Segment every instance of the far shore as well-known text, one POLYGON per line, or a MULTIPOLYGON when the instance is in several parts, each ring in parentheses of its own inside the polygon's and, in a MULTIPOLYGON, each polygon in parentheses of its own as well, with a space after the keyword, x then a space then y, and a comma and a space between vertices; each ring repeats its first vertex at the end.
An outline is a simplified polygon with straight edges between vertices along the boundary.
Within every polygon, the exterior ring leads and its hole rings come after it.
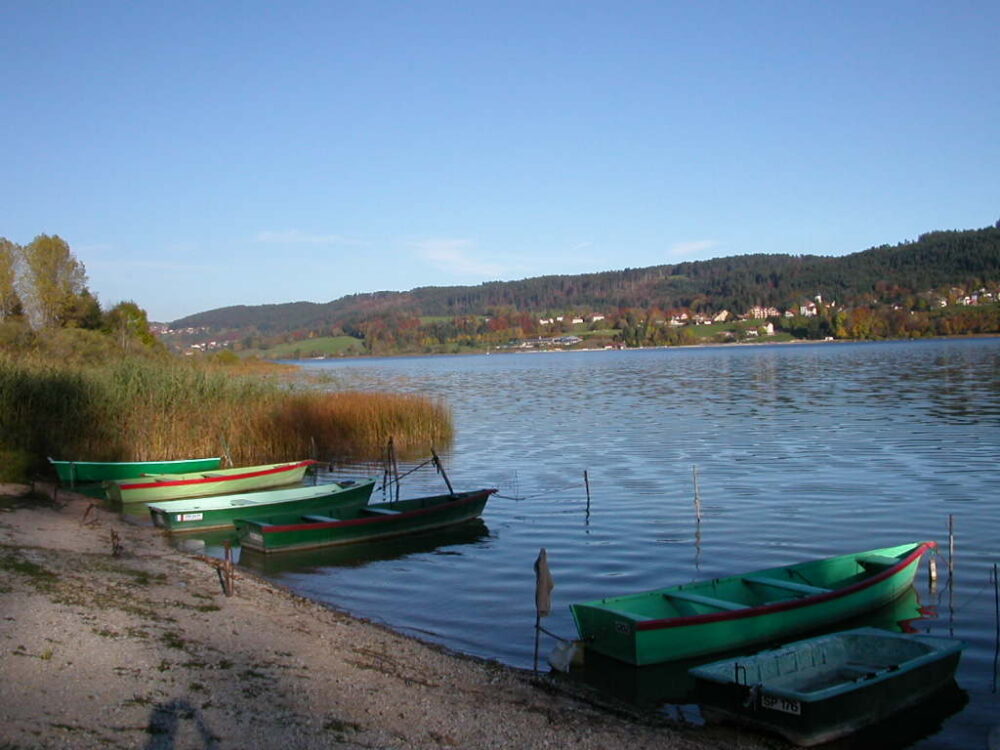
POLYGON ((3 747, 132 748, 620 748, 745 749, 786 747, 779 741, 725 727, 684 725, 614 702, 557 676, 527 672, 427 644, 306 599, 238 569, 234 596, 223 595, 217 561, 173 549, 160 530, 127 522, 83 496, 47 485, 0 485, 0 722, 3 747))
POLYGON ((714 342, 691 344, 676 346, 666 345, 619 348, 611 347, 563 349, 496 349, 455 352, 436 352, 430 353, 418 352, 304 357, 300 359, 288 358, 276 358, 268 361, 276 363, 290 363, 320 361, 331 361, 433 357, 532 354, 551 354, 585 352, 628 352, 666 350, 682 351, 689 349, 724 348, 739 347, 844 344, 871 344, 908 343, 926 341, 955 341, 1000 338, 1000 333, 987 333, 950 336, 932 336, 915 338, 870 340, 866 339, 798 339, 774 341, 757 339, 738 342, 714 342))

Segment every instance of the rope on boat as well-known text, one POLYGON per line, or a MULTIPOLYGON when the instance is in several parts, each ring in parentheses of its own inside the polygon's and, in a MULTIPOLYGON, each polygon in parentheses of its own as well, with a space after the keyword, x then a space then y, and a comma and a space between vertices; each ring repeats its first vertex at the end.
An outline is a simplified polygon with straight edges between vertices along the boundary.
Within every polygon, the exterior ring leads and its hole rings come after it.
POLYGON ((390 481, 384 483, 376 488, 375 491, 379 491, 384 489, 390 485, 395 483, 396 484, 405 477, 434 462, 434 459, 429 459, 397 477, 393 477, 390 481))
POLYGON ((572 484, 564 486, 541 491, 532 495, 520 496, 510 496, 499 494, 495 494, 494 497, 497 498, 519 501, 533 499, 554 493, 574 489, 580 489, 585 485, 579 484, 572 484))

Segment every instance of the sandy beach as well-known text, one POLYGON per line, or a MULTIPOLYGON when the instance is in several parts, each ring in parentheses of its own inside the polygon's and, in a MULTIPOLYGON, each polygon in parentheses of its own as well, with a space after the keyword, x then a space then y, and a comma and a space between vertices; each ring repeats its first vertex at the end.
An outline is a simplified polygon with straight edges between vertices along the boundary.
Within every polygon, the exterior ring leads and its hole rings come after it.
POLYGON ((563 680, 453 653, 309 601, 238 570, 234 596, 224 596, 215 561, 174 550, 159 530, 128 523, 85 497, 49 486, 0 485, 0 747, 5 748, 366 748, 780 748, 783 744, 723 727, 684 726, 607 701, 563 680))

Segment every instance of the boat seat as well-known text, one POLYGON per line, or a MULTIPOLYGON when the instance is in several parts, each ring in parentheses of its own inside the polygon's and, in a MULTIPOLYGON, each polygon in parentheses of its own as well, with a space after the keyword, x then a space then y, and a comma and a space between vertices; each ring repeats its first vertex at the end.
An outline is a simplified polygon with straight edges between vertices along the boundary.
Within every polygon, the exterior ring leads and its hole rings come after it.
POLYGON ((790 591, 796 593, 806 595, 816 595, 830 592, 831 589, 814 586, 807 584, 792 581, 761 576, 745 576, 742 580, 747 583, 761 585, 790 591))
POLYGON ((748 608, 748 605, 741 604, 683 591, 663 592, 663 597, 668 600, 674 599, 703 605, 723 610, 734 611, 748 608))
POLYGON ((304 515, 300 517, 306 521, 312 522, 327 523, 334 523, 339 522, 339 520, 331 517, 319 515, 304 515))
POLYGON ((897 558, 883 555, 871 554, 866 555, 861 555, 856 557, 857 562, 866 567, 892 567, 901 561, 897 558))
POLYGON ((400 511, 391 509, 383 508, 367 507, 363 507, 361 510, 366 513, 378 515, 395 515, 401 512, 400 511))

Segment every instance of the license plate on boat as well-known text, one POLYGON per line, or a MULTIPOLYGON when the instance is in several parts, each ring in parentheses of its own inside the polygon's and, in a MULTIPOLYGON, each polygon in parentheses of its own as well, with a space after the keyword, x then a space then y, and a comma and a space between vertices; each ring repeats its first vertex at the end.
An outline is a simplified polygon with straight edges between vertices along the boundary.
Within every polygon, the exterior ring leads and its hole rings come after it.
POLYGON ((790 714, 801 715, 801 705, 800 701, 766 694, 761 694, 761 707, 790 714))
POLYGON ((178 521, 184 522, 187 521, 198 521, 203 520, 203 513, 186 513, 178 516, 178 521))

